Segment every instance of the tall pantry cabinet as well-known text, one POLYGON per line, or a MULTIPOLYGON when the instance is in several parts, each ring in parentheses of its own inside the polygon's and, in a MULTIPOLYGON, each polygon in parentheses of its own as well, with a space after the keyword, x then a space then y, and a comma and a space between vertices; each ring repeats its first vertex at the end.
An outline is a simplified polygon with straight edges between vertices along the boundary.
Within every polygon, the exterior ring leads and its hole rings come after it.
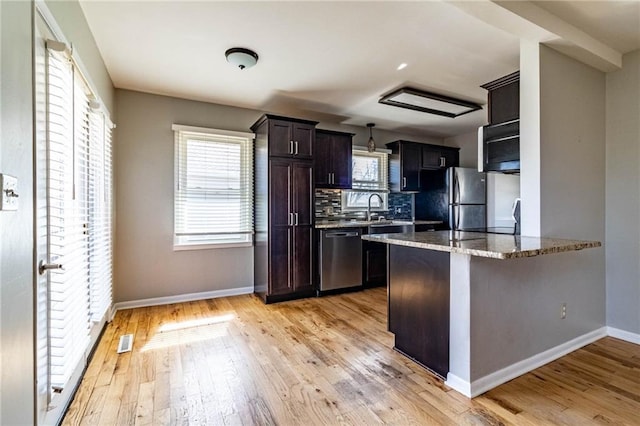
POLYGON ((313 237, 314 192, 312 159, 316 122, 265 114, 251 128, 256 135, 255 152, 255 219, 254 278, 255 292, 267 303, 312 295, 315 291, 313 283, 314 272, 313 267, 314 250, 313 237))

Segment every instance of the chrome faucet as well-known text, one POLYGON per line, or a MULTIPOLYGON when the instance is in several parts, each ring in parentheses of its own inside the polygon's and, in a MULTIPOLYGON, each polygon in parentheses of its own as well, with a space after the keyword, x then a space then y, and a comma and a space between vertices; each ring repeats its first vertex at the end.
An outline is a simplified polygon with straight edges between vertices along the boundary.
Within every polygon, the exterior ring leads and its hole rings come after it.
POLYGON ((379 198, 381 206, 385 203, 384 202, 381 196, 377 193, 373 193, 369 196, 368 200, 367 219, 367 221, 371 221, 371 199, 375 196, 379 198))

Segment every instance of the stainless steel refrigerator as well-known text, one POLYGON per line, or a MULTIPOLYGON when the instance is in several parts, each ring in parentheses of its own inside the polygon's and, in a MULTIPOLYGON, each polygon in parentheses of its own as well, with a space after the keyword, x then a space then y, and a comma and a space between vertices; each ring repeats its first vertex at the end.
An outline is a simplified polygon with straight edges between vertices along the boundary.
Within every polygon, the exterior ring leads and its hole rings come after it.
POLYGON ((486 184, 486 174, 471 168, 462 168, 457 167, 439 171, 430 171, 421 173, 421 184, 422 192, 415 195, 415 209, 416 219, 439 220, 449 224, 449 228, 453 230, 485 230, 487 225, 486 184))

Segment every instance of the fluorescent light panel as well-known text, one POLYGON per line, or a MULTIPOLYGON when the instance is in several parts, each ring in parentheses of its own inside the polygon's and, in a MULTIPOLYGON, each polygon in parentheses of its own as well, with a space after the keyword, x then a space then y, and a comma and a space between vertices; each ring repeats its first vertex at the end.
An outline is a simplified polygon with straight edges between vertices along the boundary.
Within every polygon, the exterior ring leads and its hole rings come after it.
POLYGON ((470 102, 436 94, 406 87, 397 90, 383 97, 379 101, 380 103, 414 110, 453 118, 477 110, 482 109, 480 105, 470 102))

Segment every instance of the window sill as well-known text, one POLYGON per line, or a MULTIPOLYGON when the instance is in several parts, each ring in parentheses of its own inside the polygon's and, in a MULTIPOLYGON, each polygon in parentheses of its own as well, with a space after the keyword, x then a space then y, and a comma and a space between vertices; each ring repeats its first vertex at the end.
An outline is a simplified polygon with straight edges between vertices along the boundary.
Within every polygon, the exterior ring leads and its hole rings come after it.
POLYGON ((220 243, 198 244, 182 244, 178 245, 174 244, 173 251, 182 251, 201 250, 220 249, 235 248, 252 247, 254 243, 250 242, 241 242, 237 243, 220 243))

